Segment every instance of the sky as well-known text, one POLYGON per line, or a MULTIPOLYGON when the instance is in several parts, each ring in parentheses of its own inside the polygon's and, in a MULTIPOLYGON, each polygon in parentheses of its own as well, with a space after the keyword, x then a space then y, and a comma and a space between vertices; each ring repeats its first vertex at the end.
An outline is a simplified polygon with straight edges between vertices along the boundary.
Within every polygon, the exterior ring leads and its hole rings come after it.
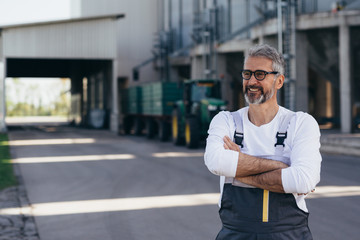
POLYGON ((43 21, 63 19, 70 18, 71 14, 70 7, 70 0, 0 0, 0 25, 10 25, 14 24, 23 23, 43 21))

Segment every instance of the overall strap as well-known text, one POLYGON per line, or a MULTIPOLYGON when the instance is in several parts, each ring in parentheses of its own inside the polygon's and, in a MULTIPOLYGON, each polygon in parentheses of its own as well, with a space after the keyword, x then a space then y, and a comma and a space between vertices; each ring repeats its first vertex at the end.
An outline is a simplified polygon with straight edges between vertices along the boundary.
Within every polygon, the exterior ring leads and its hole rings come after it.
MULTIPOLYGON (((274 146, 275 148, 275 155, 281 157, 283 156, 283 152, 285 145, 284 141, 287 137, 287 130, 289 125, 292 118, 295 114, 294 112, 288 112, 282 119, 280 123, 279 128, 276 135, 276 142, 274 146)), ((239 145, 240 145, 241 148, 245 147, 243 145, 244 136, 243 127, 243 122, 241 117, 239 113, 237 112, 231 112, 232 115, 234 120, 235 129, 234 138, 234 142, 239 145)), ((227 178, 229 177, 225 178, 225 183, 231 183, 236 186, 247 187, 252 187, 239 181, 234 178, 227 178)))
MULTIPOLYGON (((231 112, 231 114, 233 117, 235 129, 234 138, 234 142, 242 148, 243 148, 243 141, 244 137, 243 130, 243 123, 242 119, 240 115, 236 110, 235 112, 231 112)), ((225 178, 225 183, 230 183, 236 186, 245 187, 247 188, 252 186, 250 186, 239 181, 234 178, 228 177, 225 178)))
POLYGON ((294 112, 290 112, 285 115, 280 123, 279 129, 276 135, 276 141, 277 141, 274 146, 275 146, 276 150, 275 154, 278 156, 282 156, 285 145, 285 143, 284 142, 287 137, 287 130, 290 124, 290 122, 292 118, 295 114, 294 112))
POLYGON ((242 149, 243 147, 243 141, 244 137, 243 130, 243 126, 242 119, 240 115, 236 110, 235 112, 231 112, 232 115, 234 120, 235 130, 234 137, 234 141, 236 144, 241 146, 242 149))

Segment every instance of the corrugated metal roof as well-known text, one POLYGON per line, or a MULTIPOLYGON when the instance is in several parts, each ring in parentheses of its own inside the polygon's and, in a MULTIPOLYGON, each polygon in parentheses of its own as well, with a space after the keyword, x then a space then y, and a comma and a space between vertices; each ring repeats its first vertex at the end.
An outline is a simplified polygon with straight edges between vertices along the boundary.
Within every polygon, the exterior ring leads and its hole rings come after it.
POLYGON ((35 24, 25 24, 9 26, 2 29, 3 53, 4 57, 33 58, 63 58, 112 59, 116 58, 116 19, 123 17, 124 15, 110 15, 87 18, 72 19, 60 21, 43 22, 35 24))
POLYGON ((109 15, 100 15, 83 17, 73 18, 62 19, 47 21, 34 22, 22 23, 6 25, 0 25, 0 29, 12 28, 30 26, 38 26, 42 25, 55 24, 71 22, 77 22, 82 21, 95 20, 108 18, 115 19, 124 18, 125 16, 125 14, 111 14, 109 15))

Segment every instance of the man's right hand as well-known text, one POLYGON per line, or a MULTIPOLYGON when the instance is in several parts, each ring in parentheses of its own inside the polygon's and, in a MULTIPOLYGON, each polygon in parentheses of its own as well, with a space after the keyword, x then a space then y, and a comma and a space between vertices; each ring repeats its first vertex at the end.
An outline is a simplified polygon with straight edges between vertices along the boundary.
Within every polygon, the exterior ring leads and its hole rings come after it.
POLYGON ((228 150, 232 150, 235 151, 240 152, 240 147, 227 136, 226 136, 223 138, 224 142, 224 148, 228 150))

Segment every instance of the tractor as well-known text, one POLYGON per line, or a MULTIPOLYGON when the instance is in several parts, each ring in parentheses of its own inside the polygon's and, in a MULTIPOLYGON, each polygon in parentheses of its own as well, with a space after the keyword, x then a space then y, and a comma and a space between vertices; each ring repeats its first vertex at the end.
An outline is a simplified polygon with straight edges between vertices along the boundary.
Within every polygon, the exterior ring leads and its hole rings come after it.
POLYGON ((221 99, 221 84, 220 80, 214 79, 199 79, 197 80, 188 80, 184 81, 184 90, 183 99, 176 102, 172 114, 172 137, 174 144, 179 145, 185 144, 189 148, 198 148, 200 141, 206 138, 210 122, 215 115, 220 111, 226 109, 226 102, 221 99))

